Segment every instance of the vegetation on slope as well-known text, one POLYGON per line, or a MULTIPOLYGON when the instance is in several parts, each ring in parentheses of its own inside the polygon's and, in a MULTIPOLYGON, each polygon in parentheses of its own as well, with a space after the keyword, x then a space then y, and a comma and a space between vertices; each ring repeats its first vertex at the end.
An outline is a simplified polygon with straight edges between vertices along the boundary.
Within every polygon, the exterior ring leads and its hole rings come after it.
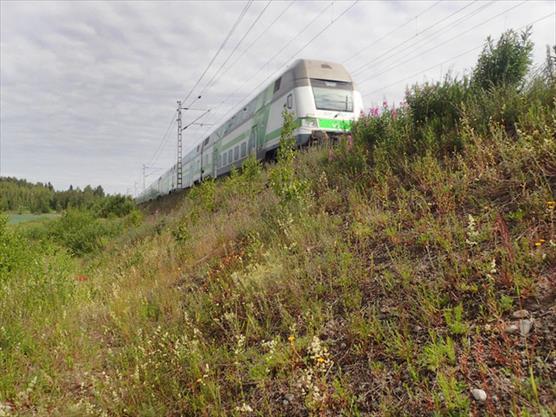
POLYGON ((359 119, 354 128, 353 137, 334 148, 317 148, 294 154, 291 148, 291 120, 286 112, 278 162, 264 171, 254 159, 222 181, 208 181, 188 192, 182 205, 169 215, 147 217, 144 222, 108 243, 108 249, 85 262, 69 262, 64 252, 43 248, 30 251, 31 260, 19 255, 28 248, 25 238, 0 226, 0 253, 12 262, 0 267, 0 368, 7 370, 0 379, 0 415, 223 415, 415 415, 550 415, 555 413, 555 313, 556 239, 554 232, 556 169, 556 87, 552 57, 543 73, 527 78, 529 47, 526 39, 509 32, 493 49, 484 51, 477 66, 496 67, 506 55, 497 48, 508 43, 512 61, 527 59, 518 76, 495 82, 488 71, 476 71, 471 79, 451 80, 410 88, 403 108, 383 108, 359 119))

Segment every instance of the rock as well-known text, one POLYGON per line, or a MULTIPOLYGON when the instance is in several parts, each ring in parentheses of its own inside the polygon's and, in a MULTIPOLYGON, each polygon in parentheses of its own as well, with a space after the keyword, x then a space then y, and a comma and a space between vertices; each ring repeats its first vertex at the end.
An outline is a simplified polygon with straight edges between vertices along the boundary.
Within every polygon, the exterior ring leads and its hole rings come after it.
POLYGON ((487 395, 485 391, 481 389, 474 388, 471 392, 475 400, 479 401, 480 402, 485 402, 487 398, 487 395))
POLYGON ((513 323, 509 325, 504 329, 505 334, 506 333, 513 334, 518 332, 519 328, 516 324, 513 323))
POLYGON ((526 337, 530 332, 533 326, 533 320, 526 319, 524 320, 520 320, 519 323, 519 329, 521 336, 526 337))
POLYGON ((522 309, 523 310, 518 310, 513 313, 512 316, 513 318, 518 319, 524 319, 529 317, 529 313, 528 310, 522 309))
POLYGON ((292 402, 294 399, 294 395, 290 393, 289 393, 285 395, 285 399, 289 402, 292 402))

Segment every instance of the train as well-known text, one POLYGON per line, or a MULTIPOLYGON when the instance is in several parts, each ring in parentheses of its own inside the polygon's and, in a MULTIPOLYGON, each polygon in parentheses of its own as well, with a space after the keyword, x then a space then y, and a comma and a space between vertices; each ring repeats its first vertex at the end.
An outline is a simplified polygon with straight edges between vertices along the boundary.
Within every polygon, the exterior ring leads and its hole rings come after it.
MULTIPOLYGON (((217 178, 228 174, 234 167, 240 168, 245 160, 251 155, 262 161, 273 156, 279 145, 282 123, 282 113, 285 108, 292 113, 296 128, 294 132, 297 146, 302 147, 326 137, 333 139, 350 132, 352 122, 358 118, 363 107, 361 95, 355 88, 353 80, 342 64, 318 60, 298 59, 246 104, 204 138, 182 158, 182 183, 180 188, 187 189, 208 178, 217 178)), ((177 171, 177 164, 174 165, 146 188, 135 200, 140 203, 158 198, 178 190, 177 171)))

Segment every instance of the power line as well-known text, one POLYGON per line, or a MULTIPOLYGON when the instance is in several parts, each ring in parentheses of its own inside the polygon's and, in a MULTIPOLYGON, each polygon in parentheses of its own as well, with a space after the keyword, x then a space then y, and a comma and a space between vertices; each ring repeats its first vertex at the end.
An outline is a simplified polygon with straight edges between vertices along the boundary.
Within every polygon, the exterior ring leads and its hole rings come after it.
MULTIPOLYGON (((239 15, 234 24, 221 44, 215 55, 211 59, 203 72, 196 82, 190 90, 183 101, 187 100, 203 78, 225 46, 228 41, 243 18, 254 0, 248 0, 239 15)), ((175 122, 175 116, 176 115, 172 114, 172 118, 162 138, 160 143, 152 157, 149 165, 153 163, 157 160, 165 146, 168 140, 168 134, 171 128, 175 122)))
MULTIPOLYGON (((289 64, 292 58, 301 52, 323 33, 339 19, 358 3, 359 0, 355 0, 354 2, 335 18, 333 19, 321 30, 306 43, 293 54, 284 61, 285 63, 280 66, 279 68, 264 79, 254 88, 246 95, 242 98, 248 97, 257 90, 266 82, 272 77, 282 70, 285 65, 289 64)), ((220 120, 217 124, 219 124, 234 108, 232 107, 220 120)))
POLYGON ((435 2, 435 3, 424 10, 417 15, 408 20, 391 31, 387 33, 379 38, 368 44, 353 55, 345 60, 344 61, 345 64, 355 58, 365 51, 371 46, 373 46, 377 43, 381 41, 413 21, 439 4, 443 0, 439 0, 435 2))
POLYGON ((185 103, 195 89, 208 71, 218 56, 221 52, 239 24, 245 15, 247 11, 252 4, 253 0, 248 0, 234 24, 221 44, 215 55, 211 59, 203 72, 189 92, 186 97, 181 101, 185 103))
MULTIPOLYGON (((271 3, 271 1, 269 0, 265 6, 261 11, 256 18, 251 24, 245 33, 242 37, 236 44, 234 48, 228 57, 221 65, 207 84, 200 94, 201 95, 207 88, 211 88, 218 80, 214 81, 216 77, 225 65, 234 54, 243 41, 251 31, 255 25, 260 19, 264 13, 271 3)), ((229 69, 229 68, 224 71, 224 75, 229 69)))
MULTIPOLYGON (((366 97, 372 94, 385 89, 393 86, 419 75, 424 73, 441 65, 445 64, 471 52, 484 47, 484 44, 481 44, 452 57, 446 60, 420 71, 413 74, 409 76, 396 81, 395 82, 364 94, 363 97, 366 97)), ((519 30, 524 28, 535 24, 552 16, 556 15, 556 13, 554 12, 539 18, 516 29, 519 30)))
MULTIPOLYGON (((414 43, 410 43, 403 48, 400 49, 392 48, 384 54, 381 55, 374 60, 369 62, 375 65, 387 61, 396 56, 404 53, 405 51, 426 45, 426 41, 438 34, 442 34, 443 35, 456 27, 459 23, 476 15, 492 5, 495 1, 490 1, 476 9, 452 22, 447 21, 446 25, 442 26, 435 31, 427 35, 423 38, 419 38, 415 37, 402 42, 402 45, 408 41, 414 40, 414 43)), ((422 33, 431 28, 432 26, 420 32, 422 33)), ((457 13, 453 13, 452 15, 446 18, 447 19, 457 13)), ((463 11, 462 7, 458 12, 463 11)))
MULTIPOLYGON (((440 20, 427 27, 420 32, 413 36, 408 38, 400 43, 397 44, 390 48, 386 51, 377 57, 365 63, 352 71, 352 76, 360 72, 371 64, 376 63, 376 61, 385 56, 397 48, 411 41, 420 36, 425 32, 430 29, 436 26, 444 20, 442 20, 440 20)), ((448 19, 464 10, 474 3, 469 3, 452 13, 444 19, 448 19)))
POLYGON ((257 72, 250 77, 242 84, 226 97, 220 104, 223 104, 230 97, 252 79, 256 77, 266 66, 284 51, 287 47, 307 30, 311 27, 314 22, 323 15, 325 11, 331 7, 334 2, 331 2, 321 10, 307 25, 285 44, 284 44, 282 48, 270 58, 261 66, 257 72))
POLYGON ((153 164, 157 159, 160 155, 159 156, 159 152, 161 152, 164 145, 167 139, 166 139, 171 127, 172 127, 174 122, 175 122, 174 114, 172 114, 172 118, 171 118, 168 126, 164 134, 158 147, 152 157, 149 163, 149 165, 153 164))
POLYGON ((390 67, 378 73, 374 74, 363 80, 359 82, 361 84, 392 69, 400 66, 433 50, 460 37, 465 34, 479 27, 484 25, 494 19, 503 15, 520 6, 526 2, 526 0, 514 6, 509 8, 502 12, 497 14, 470 28, 450 38, 445 41, 438 44, 409 58, 390 67))
MULTIPOLYGON (((278 56, 294 41, 298 38, 314 24, 326 11, 331 7, 334 2, 331 2, 323 8, 307 25, 293 37, 276 53, 269 59, 250 77, 245 79, 246 80, 231 93, 222 100, 214 109, 218 108, 222 105, 231 97, 244 86, 250 81, 258 75, 268 64, 278 56)), ((221 117, 216 124, 219 124, 235 107, 231 106, 230 110, 221 117)))
POLYGON ((274 25, 291 7, 295 2, 295 0, 291 0, 288 4, 272 22, 266 27, 264 31, 257 36, 244 50, 232 63, 227 69, 228 70, 234 67, 245 54, 252 48, 254 44, 261 40, 262 38, 274 25))

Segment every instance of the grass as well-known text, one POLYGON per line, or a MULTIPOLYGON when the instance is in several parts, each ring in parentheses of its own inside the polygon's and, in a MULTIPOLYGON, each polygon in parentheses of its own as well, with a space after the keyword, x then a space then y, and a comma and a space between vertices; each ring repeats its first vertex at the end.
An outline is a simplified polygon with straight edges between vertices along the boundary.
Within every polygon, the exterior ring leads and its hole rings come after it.
MULTIPOLYGON (((412 107, 362 117, 355 125, 353 145, 346 141, 334 148, 315 148, 291 154, 286 139, 278 161, 264 170, 252 159, 243 171, 217 182, 206 182, 188 192, 174 210, 130 221, 94 252, 81 258, 52 242, 30 239, 14 230, 0 227, 0 249, 8 261, 0 264, 0 415, 120 416, 363 415, 391 416, 548 415, 555 414, 553 277, 556 260, 554 199, 556 155, 554 101, 543 99, 554 85, 546 82, 535 96, 527 86, 514 93, 529 103, 512 109, 516 124, 482 118, 483 109, 501 105, 499 89, 490 90, 486 106, 464 106, 446 133, 434 114, 416 118, 412 107), (512 312, 525 307, 536 320, 528 337, 505 331, 513 323, 512 312), (477 402, 470 393, 476 387, 488 393, 486 403, 477 402)), ((473 100, 480 93, 466 92, 473 100)))
POLYGON ((60 215, 56 213, 39 214, 35 214, 28 213, 24 214, 8 214, 8 224, 17 224, 29 222, 33 222, 51 220, 56 218, 60 215))

